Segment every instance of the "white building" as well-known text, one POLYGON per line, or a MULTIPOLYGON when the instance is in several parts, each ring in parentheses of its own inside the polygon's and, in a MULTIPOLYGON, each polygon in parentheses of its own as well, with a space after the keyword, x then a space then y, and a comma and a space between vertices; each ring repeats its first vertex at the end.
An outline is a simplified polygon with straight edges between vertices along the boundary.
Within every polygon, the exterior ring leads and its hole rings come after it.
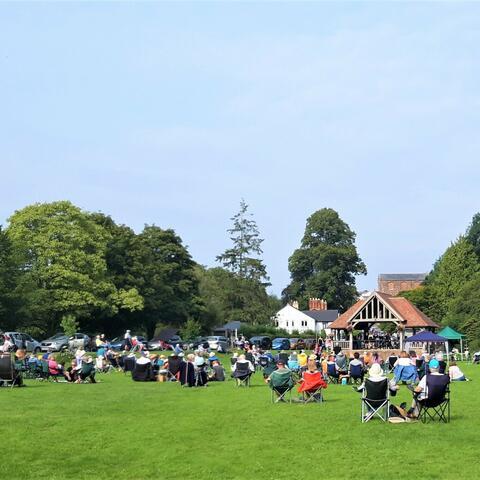
POLYGON ((275 325, 278 329, 283 329, 291 333, 295 330, 299 332, 312 331, 319 332, 324 329, 329 335, 329 325, 337 318, 339 314, 338 310, 328 310, 326 301, 316 299, 309 299, 309 310, 303 311, 298 310, 298 302, 292 302, 292 305, 288 304, 276 313, 274 317, 275 325))

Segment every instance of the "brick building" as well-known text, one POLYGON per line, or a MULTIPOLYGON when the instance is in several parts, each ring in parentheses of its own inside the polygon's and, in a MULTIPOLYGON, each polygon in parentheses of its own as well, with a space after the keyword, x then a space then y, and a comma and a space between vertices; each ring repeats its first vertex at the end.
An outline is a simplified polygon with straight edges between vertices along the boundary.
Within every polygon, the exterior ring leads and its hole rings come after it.
POLYGON ((426 277, 427 274, 423 273, 416 273, 412 274, 380 274, 378 277, 378 291, 392 296, 398 295, 400 292, 417 288, 421 286, 426 277))

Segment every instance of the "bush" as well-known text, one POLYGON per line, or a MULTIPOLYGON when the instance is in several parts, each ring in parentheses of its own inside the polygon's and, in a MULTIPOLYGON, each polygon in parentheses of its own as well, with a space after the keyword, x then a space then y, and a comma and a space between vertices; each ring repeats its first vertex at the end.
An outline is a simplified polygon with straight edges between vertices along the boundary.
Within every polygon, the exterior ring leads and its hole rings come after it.
POLYGON ((242 325, 239 334, 243 334, 247 339, 256 336, 263 335, 268 336, 272 338, 281 337, 290 337, 287 331, 282 329, 278 329, 271 325, 242 325))
POLYGON ((54 357, 57 363, 64 365, 65 367, 69 366, 69 365, 74 358, 74 355, 67 351, 63 351, 65 352, 59 352, 54 354, 54 357))

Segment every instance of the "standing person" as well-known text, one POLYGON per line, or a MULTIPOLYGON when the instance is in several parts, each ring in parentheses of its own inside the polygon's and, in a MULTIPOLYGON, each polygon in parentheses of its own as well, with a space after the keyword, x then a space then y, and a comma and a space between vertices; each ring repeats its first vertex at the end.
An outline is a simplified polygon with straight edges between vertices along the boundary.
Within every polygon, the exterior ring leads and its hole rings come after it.
POLYGON ((132 347, 132 339, 131 332, 130 330, 126 330, 126 332, 124 336, 124 349, 128 349, 126 348, 127 346, 129 351, 132 347))
POLYGON ((4 345, 3 343, 2 349, 3 353, 7 353, 11 351, 12 350, 14 345, 9 336, 10 335, 5 334, 3 335, 4 341, 4 345))

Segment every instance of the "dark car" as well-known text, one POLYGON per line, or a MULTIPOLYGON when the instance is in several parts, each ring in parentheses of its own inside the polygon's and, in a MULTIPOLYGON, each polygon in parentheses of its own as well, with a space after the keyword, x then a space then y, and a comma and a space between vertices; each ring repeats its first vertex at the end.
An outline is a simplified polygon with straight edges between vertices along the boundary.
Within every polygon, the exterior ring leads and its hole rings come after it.
POLYGON ((250 338, 249 342, 251 345, 255 345, 260 348, 264 350, 268 350, 271 349, 272 345, 272 341, 270 337, 266 336, 255 336, 251 338, 250 338))
MULTIPOLYGON (((115 337, 112 341, 108 342, 110 343, 110 348, 113 350, 123 350, 125 341, 124 336, 118 336, 120 337, 115 337)), ((142 343, 145 348, 148 348, 148 342, 146 338, 142 336, 137 336, 137 340, 141 343, 142 343)))
POLYGON ((274 350, 289 350, 290 348, 290 342, 288 338, 275 338, 272 342, 272 347, 270 347, 274 350))
POLYGON ((308 350, 312 350, 315 348, 316 342, 315 338, 307 338, 304 340, 305 344, 305 348, 308 350))
POLYGON ((183 346, 184 350, 193 350, 197 349, 200 345, 205 349, 208 350, 209 348, 209 343, 207 339, 207 337, 197 337, 194 339, 184 341, 183 346))
POLYGON ((305 349, 306 347, 305 341, 303 339, 299 338, 291 338, 290 341, 291 349, 294 350, 301 349, 305 349))

